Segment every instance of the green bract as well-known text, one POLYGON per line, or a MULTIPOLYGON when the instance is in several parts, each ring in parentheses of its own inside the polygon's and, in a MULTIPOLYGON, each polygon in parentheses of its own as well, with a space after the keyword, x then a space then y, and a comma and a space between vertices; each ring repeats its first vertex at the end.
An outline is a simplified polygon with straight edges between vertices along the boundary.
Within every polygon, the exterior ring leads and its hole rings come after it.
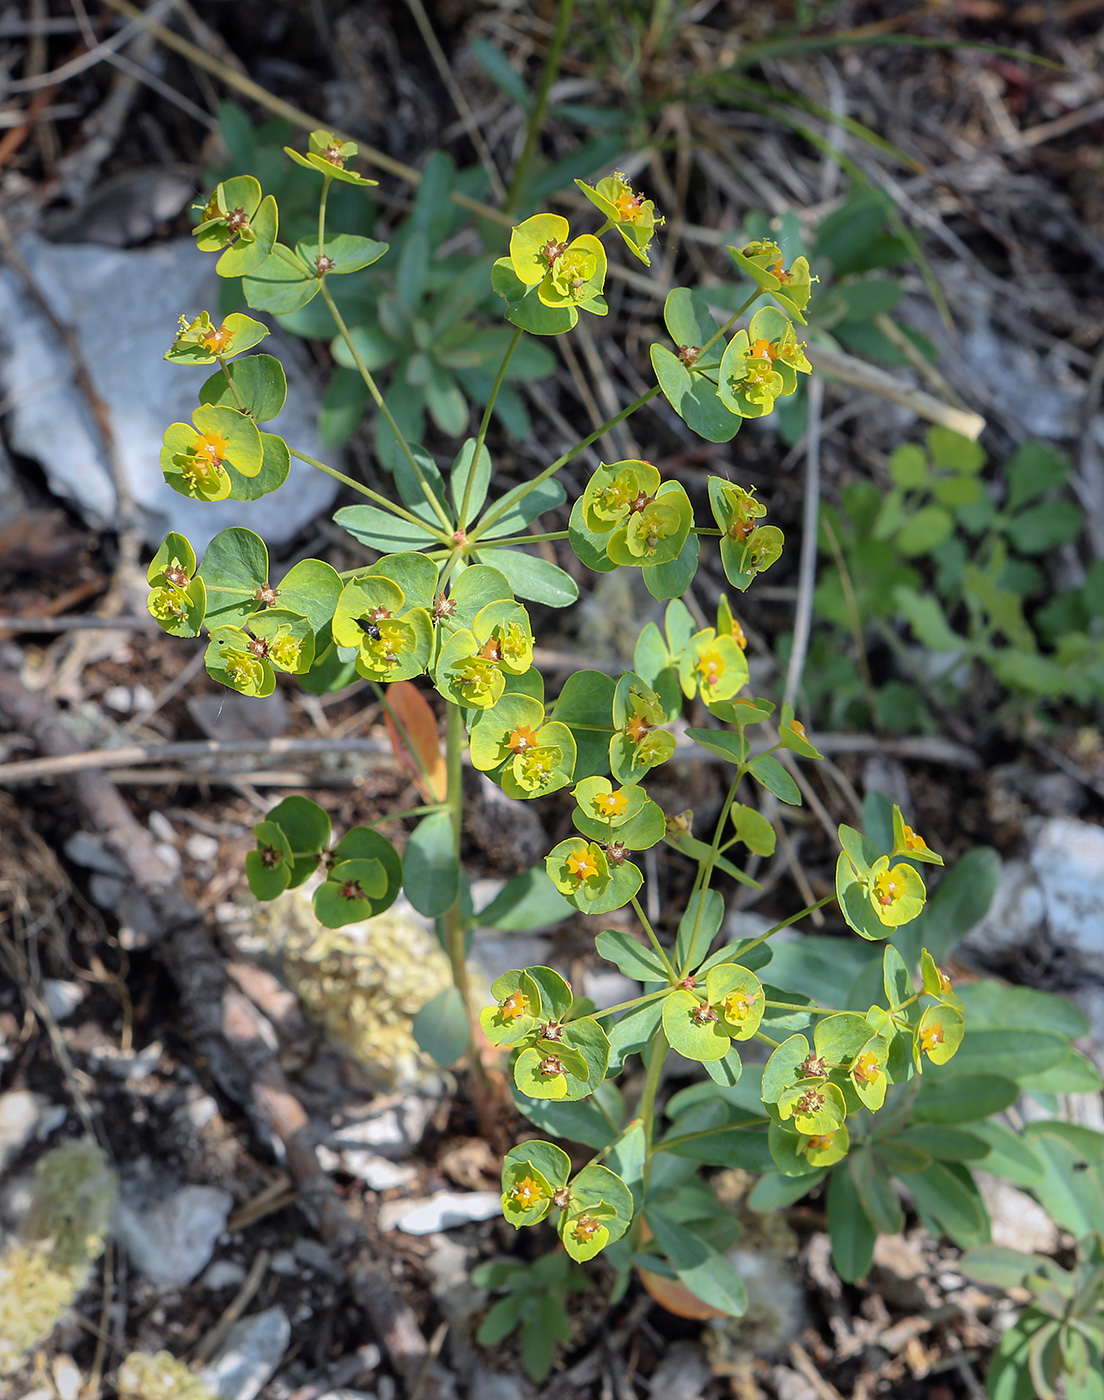
POLYGON ((654 203, 637 195, 623 174, 616 173, 601 180, 593 188, 577 178, 574 183, 580 190, 605 216, 608 225, 615 227, 630 251, 646 265, 650 265, 648 250, 656 229, 665 222, 662 216, 656 215, 654 203))
POLYGON ((299 153, 289 146, 283 149, 297 164, 321 173, 328 179, 336 179, 345 183, 364 186, 376 185, 378 182, 345 169, 346 162, 357 155, 358 147, 355 142, 342 141, 331 132, 323 130, 317 130, 310 133, 307 153, 299 153))
POLYGON ((166 430, 161 451, 161 466, 167 482, 181 494, 208 501, 225 499, 231 492, 231 480, 226 469, 228 465, 245 477, 256 476, 263 466, 264 450, 259 431, 251 420, 227 408, 203 406, 192 412, 193 427, 177 422, 166 430))
POLYGON ((164 630, 172 635, 192 637, 198 636, 206 613, 206 593, 203 578, 196 576, 197 561, 194 551, 185 536, 170 532, 159 548, 147 569, 147 581, 152 586, 146 608, 164 630))
POLYGON ((263 197, 259 182, 251 176, 239 176, 219 184, 201 212, 199 221, 193 230, 199 249, 207 252, 226 248, 215 267, 218 274, 225 277, 243 276, 261 265, 269 256, 275 244, 278 231, 277 204, 271 195, 263 197))

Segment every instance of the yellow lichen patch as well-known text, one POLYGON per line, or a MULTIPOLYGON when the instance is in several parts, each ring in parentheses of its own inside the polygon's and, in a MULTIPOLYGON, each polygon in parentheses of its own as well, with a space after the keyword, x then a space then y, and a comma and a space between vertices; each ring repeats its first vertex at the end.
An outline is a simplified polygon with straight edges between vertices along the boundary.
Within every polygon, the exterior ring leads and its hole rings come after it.
MULTIPOLYGON (((432 1067, 415 1043, 411 1029, 413 1017, 429 999, 452 984, 448 961, 431 927, 410 911, 396 908, 334 931, 323 927, 315 916, 312 901, 316 878, 272 901, 255 907, 253 929, 283 956, 287 980, 299 997, 306 1015, 337 1048, 345 1052, 381 1093, 418 1086, 432 1067)), ((483 977, 472 968, 474 1005, 491 1001, 483 977)))
POLYGON ((214 1392, 182 1362, 166 1351, 160 1351, 155 1354, 131 1353, 119 1368, 117 1386, 119 1400, 215 1400, 214 1392))

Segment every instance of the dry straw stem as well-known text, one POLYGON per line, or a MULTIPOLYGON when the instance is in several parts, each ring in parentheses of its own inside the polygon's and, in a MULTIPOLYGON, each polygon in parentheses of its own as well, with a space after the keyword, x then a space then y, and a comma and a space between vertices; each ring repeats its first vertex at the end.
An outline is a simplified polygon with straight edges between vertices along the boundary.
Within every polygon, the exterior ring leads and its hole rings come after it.
POLYGON ((814 368, 827 378, 873 393, 909 409, 917 415, 974 441, 979 437, 987 423, 980 414, 952 406, 923 391, 904 384, 889 373, 843 353, 818 344, 807 346, 807 355, 814 368))

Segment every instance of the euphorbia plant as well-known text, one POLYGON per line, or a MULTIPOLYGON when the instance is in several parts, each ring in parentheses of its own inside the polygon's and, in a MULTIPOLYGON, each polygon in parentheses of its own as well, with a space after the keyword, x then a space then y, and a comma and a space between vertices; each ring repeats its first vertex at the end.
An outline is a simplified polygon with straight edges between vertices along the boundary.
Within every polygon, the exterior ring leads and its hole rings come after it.
MULTIPOLYGON (((304 560, 273 581, 263 540, 242 527, 217 534, 201 562, 181 535, 169 534, 150 566, 150 612, 174 636, 208 632, 207 669, 219 682, 248 695, 271 694, 281 671, 315 692, 338 691, 357 675, 369 680, 402 735, 385 687, 426 675, 445 708, 447 793, 421 807, 382 818, 418 817, 402 856, 379 831, 358 826, 333 843, 326 813, 303 797, 286 798, 259 824, 246 872, 255 895, 268 900, 322 872, 313 904, 328 927, 385 910, 403 887, 417 910, 437 920, 456 983, 420 1014, 414 1030, 443 1065, 464 1057, 479 1078, 482 1039, 508 1053, 517 1106, 541 1129, 596 1150, 580 1171, 555 1143, 525 1140, 506 1155, 502 1210, 516 1227, 554 1219, 566 1252, 582 1262, 605 1250, 621 1271, 635 1262, 679 1278, 710 1305, 737 1314, 745 1304, 742 1282, 715 1246, 719 1208, 693 1184, 699 1164, 726 1164, 761 1174, 756 1199, 766 1207, 797 1199, 831 1172, 827 1204, 841 1273, 857 1278, 868 1266, 876 1231, 901 1228, 892 1175, 904 1180, 924 1218, 972 1244, 985 1235, 984 1209, 963 1162, 963 1133, 916 1130, 915 1114, 941 1096, 921 1089, 921 1072, 948 1063, 963 1039, 962 1001, 914 936, 927 896, 919 866, 943 862, 894 810, 879 836, 841 826, 835 891, 759 936, 713 947, 725 914, 719 877, 754 885, 739 856, 772 854, 777 833, 752 800, 758 787, 788 805, 802 801, 793 762, 821 757, 790 708, 748 695, 744 632, 723 595, 712 626, 698 627, 683 601, 703 545, 717 547, 730 586, 742 592, 780 556, 784 541, 752 489, 710 477, 711 520, 700 525, 685 488, 642 459, 600 465, 571 509, 568 530, 532 533, 536 520, 565 501, 558 470, 661 391, 696 432, 722 442, 793 390, 810 367, 796 335, 812 290, 808 262, 765 240, 730 252, 751 285, 743 307, 720 326, 697 291, 672 290, 663 311, 672 344, 651 347, 658 384, 525 482, 495 499, 486 437, 496 395, 522 337, 569 333, 582 311, 605 317, 608 231, 647 264, 656 211, 618 175, 582 190, 607 219, 597 232, 575 232, 560 214, 540 212, 516 224, 491 276, 514 331, 475 435, 459 445, 449 471, 400 432, 333 299, 331 280, 382 257, 386 244, 326 231, 326 200, 332 179, 368 184, 349 169, 356 147, 316 131, 306 156, 290 153, 321 176, 317 236, 291 249, 277 242, 275 206, 247 175, 220 185, 202 211, 199 246, 222 250, 218 271, 240 277, 250 307, 280 314, 320 296, 395 441, 392 494, 380 493, 310 458, 262 427, 280 412, 287 386, 278 360, 252 350, 265 329, 246 315, 185 320, 166 358, 219 368, 202 386, 193 423, 168 428, 162 462, 171 486, 194 499, 254 499, 283 485, 292 455, 336 477, 366 500, 338 510, 336 521, 380 558, 341 574, 321 560, 304 560), (637 567, 666 617, 641 629, 632 667, 618 678, 581 668, 552 696, 534 663, 534 633, 524 600, 566 607, 579 595, 571 576, 524 546, 561 539, 594 572, 637 567), (599 934, 596 951, 645 988, 624 1005, 597 1011, 549 967, 517 968, 496 979, 493 1004, 473 1020, 465 962, 467 934, 476 922, 518 928, 520 904, 539 922, 568 907, 599 916, 631 905, 646 941, 617 928, 599 934), (571 788, 575 831, 483 911, 473 911, 460 861, 463 751, 512 798, 530 799, 571 788), (832 1007, 801 989, 801 977, 761 980, 772 959, 771 936, 832 900, 861 941, 893 940, 832 1007), (648 776, 676 753, 674 726, 689 699, 710 719, 685 737, 727 765, 728 791, 712 833, 697 835, 690 815, 665 812, 647 792, 648 776), (644 878, 636 856, 663 841, 695 865, 692 892, 675 930, 653 929, 638 898, 644 878), (664 1131, 656 1100, 671 1049, 702 1066, 707 1078, 666 1105, 672 1126, 664 1131), (630 1116, 614 1084, 628 1057, 641 1055, 645 1086, 630 1116), (761 1069, 741 1056, 753 1041, 772 1052, 761 1069), (729 332, 761 300, 746 328, 729 332)), ((1007 1105, 1012 1075, 990 1081, 979 1119, 1007 1105)))

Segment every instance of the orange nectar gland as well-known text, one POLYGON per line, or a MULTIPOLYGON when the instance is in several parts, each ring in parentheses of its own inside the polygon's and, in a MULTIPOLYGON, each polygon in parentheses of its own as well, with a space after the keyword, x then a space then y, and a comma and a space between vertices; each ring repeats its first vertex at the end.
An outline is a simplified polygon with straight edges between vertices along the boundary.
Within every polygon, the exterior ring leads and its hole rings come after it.
POLYGON ((702 679, 703 683, 713 687, 718 685, 726 669, 726 663, 717 649, 710 649, 703 652, 699 658, 696 668, 702 679))
POLYGON ((943 1043, 945 1039, 944 1029, 940 1022, 933 1022, 921 1028, 920 1037, 920 1046, 923 1051, 930 1054, 937 1045, 943 1043))
POLYGON ((808 1137, 804 1145, 805 1152, 821 1151, 829 1149, 834 1141, 835 1132, 826 1134, 815 1134, 808 1137))
POLYGON ((519 990, 515 990, 502 1001, 499 1008, 501 1017, 505 1020, 516 1020, 529 1013, 530 1007, 529 998, 519 990))
POLYGON ((784 269, 781 257, 772 264, 767 267, 767 271, 777 278, 782 285, 789 285, 791 281, 791 274, 784 269))
POLYGON ((626 188, 613 203, 620 221, 630 223, 636 223, 641 216, 643 202, 640 197, 634 194, 630 189, 626 188))
POLYGON ((598 874, 598 867, 595 856, 584 848, 569 855, 566 862, 569 873, 581 882, 598 874))
POLYGON ((513 1200, 524 1209, 530 1209, 546 1197, 540 1184, 531 1177, 527 1175, 518 1182, 510 1193, 513 1200))
POLYGON ((747 649, 747 637, 740 623, 733 617, 731 621, 732 630, 731 634, 732 638, 742 651, 747 649))
POLYGON ((522 753, 537 746, 537 737, 530 725, 519 724, 507 735, 507 745, 511 751, 516 754, 522 753))
POLYGON ((939 982, 940 990, 944 994, 952 992, 952 984, 949 978, 940 967, 936 967, 935 970, 939 982))
POLYGON ((801 738, 807 740, 807 733, 803 724, 799 720, 793 719, 790 724, 790 728, 801 738))
POLYGON ((904 849, 908 851, 923 851, 928 849, 926 841, 909 826, 906 823, 903 827, 903 839, 904 849))
POLYGON ((627 723, 625 731, 629 739, 635 743, 640 743, 653 726, 642 713, 634 713, 627 723))
POLYGON ((621 815, 627 809, 628 801, 623 792, 599 794, 594 798, 594 805, 599 815, 608 818, 621 815))
POLYGON ((766 338, 762 338, 752 342, 748 352, 748 358, 772 360, 776 357, 777 351, 766 338))
POLYGON ((887 907, 892 905, 906 893, 902 884, 891 871, 885 871, 876 877, 874 884, 875 897, 880 904, 887 907))
POLYGON ((877 1058, 873 1053, 868 1051, 859 1057, 851 1067, 851 1074, 857 1082, 866 1086, 876 1080, 881 1071, 877 1058))
POLYGON ((594 1218, 584 1213, 580 1215, 573 1225, 572 1232, 576 1240, 582 1243, 589 1242, 598 1231, 600 1227, 600 1222, 594 1218))
POLYGON ((229 442, 218 430, 208 430, 202 434, 198 434, 193 451, 196 458, 204 458, 211 466, 216 468, 220 466, 229 448, 229 442))
POLYGON ((204 349, 213 354, 219 354, 228 348, 233 338, 233 332, 224 325, 217 327, 211 326, 201 337, 201 343, 204 349))

